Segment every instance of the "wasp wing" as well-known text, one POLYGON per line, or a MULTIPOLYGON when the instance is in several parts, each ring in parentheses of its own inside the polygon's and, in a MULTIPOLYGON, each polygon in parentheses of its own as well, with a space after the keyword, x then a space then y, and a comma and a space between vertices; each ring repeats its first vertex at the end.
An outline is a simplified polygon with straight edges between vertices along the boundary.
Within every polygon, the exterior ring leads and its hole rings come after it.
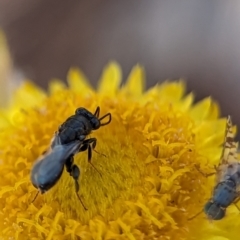
POLYGON ((59 145, 63 144, 61 143, 61 139, 58 134, 58 132, 55 132, 53 138, 52 137, 50 147, 53 148, 58 145, 59 145))
POLYGON ((232 176, 240 170, 239 165, 238 159, 237 157, 238 143, 234 141, 234 137, 231 118, 232 117, 228 116, 226 126, 225 138, 221 157, 220 162, 217 168, 217 175, 216 179, 217 183, 220 182, 224 181, 231 176, 232 176))
POLYGON ((61 145, 57 145, 50 149, 36 161, 31 171, 31 180, 34 186, 36 186, 43 185, 47 183, 54 182, 59 176, 62 172, 66 161, 69 157, 77 153, 81 144, 81 142, 77 140, 68 144, 61 145))

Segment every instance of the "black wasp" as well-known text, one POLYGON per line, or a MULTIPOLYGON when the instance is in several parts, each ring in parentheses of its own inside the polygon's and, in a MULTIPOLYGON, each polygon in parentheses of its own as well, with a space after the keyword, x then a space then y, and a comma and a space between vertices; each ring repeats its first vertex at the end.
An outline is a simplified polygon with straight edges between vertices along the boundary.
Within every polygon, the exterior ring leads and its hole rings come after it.
MULTIPOLYGON (((96 147, 97 139, 95 138, 91 138, 85 139, 90 134, 92 130, 96 130, 103 126, 108 125, 111 121, 111 115, 112 114, 108 113, 100 118, 99 119, 100 109, 98 106, 94 114, 93 114, 84 108, 80 108, 76 109, 75 114, 69 117, 59 128, 52 140, 50 149, 39 158, 34 165, 31 172, 31 181, 34 186, 39 189, 39 192, 44 193, 55 185, 60 178, 62 174, 65 165, 67 171, 73 178, 75 182, 75 189, 76 193, 84 208, 86 209, 81 200, 78 194, 79 188, 79 184, 78 182, 80 174, 80 170, 78 166, 74 162, 73 158, 76 153, 88 150, 88 162, 98 171, 91 162, 92 155, 92 151, 96 147), (109 119, 105 122, 101 121, 106 118, 109 119)), ((37 194, 33 201, 34 201, 38 194, 37 194)))

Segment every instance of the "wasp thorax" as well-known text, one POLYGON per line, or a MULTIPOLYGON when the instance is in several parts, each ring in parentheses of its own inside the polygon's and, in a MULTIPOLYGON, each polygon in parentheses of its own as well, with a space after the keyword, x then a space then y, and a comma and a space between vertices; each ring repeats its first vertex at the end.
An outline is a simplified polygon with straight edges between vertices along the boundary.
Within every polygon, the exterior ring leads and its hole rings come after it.
POLYGON ((75 112, 76 115, 80 115, 86 117, 89 121, 93 116, 94 118, 94 115, 86 109, 81 107, 79 108, 77 108, 75 112))

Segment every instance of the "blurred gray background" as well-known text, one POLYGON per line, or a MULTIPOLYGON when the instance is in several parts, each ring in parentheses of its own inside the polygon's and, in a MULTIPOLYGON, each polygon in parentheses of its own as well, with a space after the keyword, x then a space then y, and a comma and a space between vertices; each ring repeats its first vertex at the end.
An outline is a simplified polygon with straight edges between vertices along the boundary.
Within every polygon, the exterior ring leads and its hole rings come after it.
POLYGON ((21 69, 27 77, 33 80, 45 88, 49 80, 54 77, 65 79, 67 72, 71 66, 78 66, 83 70, 92 83, 96 83, 104 65, 113 59, 121 63, 125 78, 134 64, 139 63, 144 64, 147 74, 147 86, 151 86, 158 82, 167 79, 177 79, 184 76, 188 83, 188 90, 195 92, 197 100, 210 95, 220 103, 224 115, 232 114, 234 123, 240 124, 240 112, 238 108, 240 85, 240 1, 210 0, 154 0, 150 1, 138 0, 96 0, 92 1, 70 0, 50 0, 46 1, 36 0, 20 0, 16 1, 0 0, 0 25, 6 33, 15 67, 21 69))

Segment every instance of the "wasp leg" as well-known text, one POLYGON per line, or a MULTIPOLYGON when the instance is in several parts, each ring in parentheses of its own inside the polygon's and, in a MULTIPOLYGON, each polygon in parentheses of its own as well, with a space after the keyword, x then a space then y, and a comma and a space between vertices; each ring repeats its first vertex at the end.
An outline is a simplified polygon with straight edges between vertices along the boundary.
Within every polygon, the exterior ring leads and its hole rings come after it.
POLYGON ((38 191, 35 196, 33 200, 32 199, 32 204, 34 202, 39 194, 39 191, 38 191))
POLYGON ((89 138, 91 139, 84 140, 81 147, 80 148, 79 152, 83 151, 88 150, 88 161, 92 166, 100 175, 102 178, 102 175, 92 163, 91 161, 92 159, 92 152, 93 150, 98 153, 94 148, 96 147, 97 139, 95 138, 89 138))
POLYGON ((66 160, 65 165, 67 171, 70 175, 71 176, 72 176, 71 173, 73 162, 74 160, 73 155, 71 156, 66 160))
POLYGON ((87 142, 86 144, 84 140, 83 143, 82 142, 80 149, 79 147, 79 152, 82 152, 87 150, 88 149, 88 145, 87 142))
POLYGON ((65 164, 67 172, 71 175, 74 180, 75 184, 75 191, 78 198, 82 205, 85 210, 88 210, 83 203, 83 202, 80 197, 78 193, 80 188, 79 185, 78 180, 79 182, 80 171, 79 167, 77 165, 73 164, 73 156, 72 156, 68 158, 65 164))
POLYGON ((88 210, 83 203, 78 193, 79 191, 79 184, 78 182, 80 174, 80 170, 78 166, 74 164, 72 167, 72 171, 71 174, 75 182, 75 188, 76 194, 82 205, 85 210, 88 210))
POLYGON ((204 211, 202 209, 201 211, 197 213, 193 216, 187 219, 189 221, 193 220, 194 219, 198 216, 204 211))
POLYGON ((80 148, 79 152, 80 152, 84 151, 88 149, 88 146, 92 144, 92 150, 98 154, 103 156, 106 157, 107 157, 105 154, 101 153, 96 150, 95 149, 97 141, 97 139, 95 138, 89 138, 91 139, 84 140, 81 147, 80 148))
MULTIPOLYGON (((238 205, 236 204, 239 202, 240 198, 240 196, 239 196, 235 199, 236 200, 232 203, 235 205, 239 212, 240 212, 240 209, 238 205)), ((238 195, 240 194, 240 192, 238 192, 238 195)))

